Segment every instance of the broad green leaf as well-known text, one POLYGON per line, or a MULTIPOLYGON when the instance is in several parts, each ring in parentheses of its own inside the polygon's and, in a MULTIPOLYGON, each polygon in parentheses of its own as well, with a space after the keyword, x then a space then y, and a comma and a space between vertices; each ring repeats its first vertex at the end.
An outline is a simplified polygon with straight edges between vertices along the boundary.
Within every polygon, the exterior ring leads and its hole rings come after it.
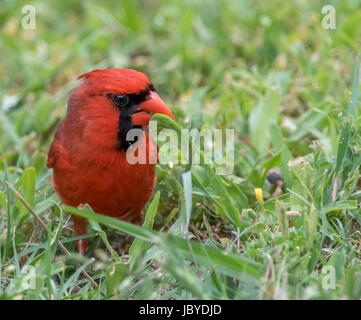
POLYGON ((117 294, 117 288, 122 281, 127 277, 129 273, 129 269, 128 265, 118 262, 114 263, 107 268, 105 278, 105 282, 107 294, 116 296, 117 294))
POLYGON ((271 119, 276 120, 279 114, 279 108, 281 103, 282 93, 281 87, 277 86, 272 86, 267 90, 265 99, 258 104, 252 111, 249 120, 250 134, 253 144, 260 153, 264 153, 269 146, 270 140, 269 123, 271 119))
POLYGON ((336 160, 335 175, 336 176, 344 160, 346 153, 346 152, 349 147, 350 136, 351 126, 349 122, 345 122, 342 130, 340 136, 338 147, 336 160))
MULTIPOLYGON (((35 169, 34 167, 30 167, 25 169, 23 176, 22 186, 23 192, 23 196, 27 203, 32 207, 34 203, 35 194, 36 174, 35 169)), ((21 200, 17 200, 17 205, 20 211, 20 215, 19 215, 18 219, 20 219, 26 215, 29 214, 27 208, 19 201, 21 200)))
POLYGON ((2 208, 6 213, 7 208, 7 204, 4 192, 0 191, 0 209, 2 208))

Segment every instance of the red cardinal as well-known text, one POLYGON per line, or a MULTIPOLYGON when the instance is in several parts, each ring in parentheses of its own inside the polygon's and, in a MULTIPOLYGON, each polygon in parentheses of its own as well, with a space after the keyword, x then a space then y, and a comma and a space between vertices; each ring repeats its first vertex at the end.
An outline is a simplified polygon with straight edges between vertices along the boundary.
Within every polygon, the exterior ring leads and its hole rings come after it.
MULTIPOLYGON (((147 154, 156 153, 158 148, 148 135, 147 128, 152 113, 161 113, 174 118, 171 112, 156 92, 152 84, 144 74, 130 69, 106 69, 93 71, 78 77, 86 80, 75 89, 69 99, 67 114, 56 134, 49 151, 47 166, 53 169, 53 186, 60 199, 66 204, 72 206, 88 203, 95 212, 128 221, 137 222, 141 221, 143 207, 149 199, 154 189, 156 180, 155 171, 155 164, 147 163, 140 163, 132 164, 127 161, 126 152, 132 145, 132 141, 127 141, 127 133, 134 128, 139 128, 143 130, 141 137, 136 142, 138 147, 146 146, 147 154)), ((74 222, 75 236, 86 235, 87 220, 79 217, 72 216, 74 222)), ((84 253, 88 245, 87 238, 75 242, 80 253, 84 253)))

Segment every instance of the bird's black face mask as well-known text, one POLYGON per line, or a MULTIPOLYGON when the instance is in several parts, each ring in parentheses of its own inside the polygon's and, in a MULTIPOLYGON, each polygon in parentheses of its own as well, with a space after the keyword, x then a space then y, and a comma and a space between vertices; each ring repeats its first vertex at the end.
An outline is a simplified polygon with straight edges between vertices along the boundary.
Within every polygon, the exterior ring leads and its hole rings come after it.
POLYGON ((151 90, 155 91, 153 86, 149 85, 146 89, 134 94, 117 94, 113 95, 109 94, 108 96, 113 102, 120 112, 119 114, 118 131, 117 136, 120 146, 119 145, 120 150, 126 151, 129 147, 131 145, 137 141, 137 137, 135 137, 134 141, 127 141, 127 135, 130 130, 134 128, 141 128, 141 126, 133 125, 132 122, 132 115, 138 111, 139 111, 139 104, 144 101, 151 90))

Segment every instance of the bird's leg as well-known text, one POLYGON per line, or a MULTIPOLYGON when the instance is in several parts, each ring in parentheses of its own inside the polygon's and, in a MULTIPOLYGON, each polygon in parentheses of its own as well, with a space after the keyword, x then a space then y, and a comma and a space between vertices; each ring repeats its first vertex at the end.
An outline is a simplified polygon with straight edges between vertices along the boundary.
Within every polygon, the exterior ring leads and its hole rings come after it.
MULTIPOLYGON (((87 220, 84 219, 76 216, 72 216, 72 219, 74 223, 74 229, 76 238, 78 236, 86 235, 87 224, 87 220)), ((80 254, 84 254, 88 246, 88 240, 89 239, 86 238, 82 239, 76 240, 76 246, 80 254)))

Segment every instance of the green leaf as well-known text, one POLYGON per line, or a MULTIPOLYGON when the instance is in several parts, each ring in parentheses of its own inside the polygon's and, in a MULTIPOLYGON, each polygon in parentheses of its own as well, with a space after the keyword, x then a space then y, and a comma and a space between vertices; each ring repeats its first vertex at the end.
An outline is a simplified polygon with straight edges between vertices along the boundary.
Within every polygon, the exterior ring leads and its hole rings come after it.
POLYGON ((213 269, 233 277, 240 278, 246 273, 251 276, 257 277, 264 274, 265 270, 265 266, 252 260, 231 254, 213 247, 210 247, 201 243, 187 240, 170 234, 166 234, 149 230, 145 228, 134 225, 130 223, 102 215, 80 210, 76 208, 68 206, 63 206, 66 211, 84 218, 96 221, 129 234, 142 240, 156 244, 162 241, 162 245, 167 245, 168 250, 176 250, 186 259, 194 260, 205 267, 213 269))
POLYGON ((260 153, 264 153, 269 146, 270 140, 269 123, 271 119, 276 120, 279 114, 279 108, 281 103, 282 93, 281 87, 277 86, 271 86, 267 91, 266 95, 265 100, 260 102, 252 111, 249 118, 250 134, 253 144, 260 153))
MULTIPOLYGON (((130 263, 130 267, 132 271, 135 268, 139 268, 141 264, 141 261, 144 256, 145 251, 149 248, 150 245, 149 242, 136 238, 133 242, 129 250, 130 258, 131 256, 130 263)), ((155 196, 153 200, 149 206, 145 216, 145 220, 142 226, 147 229, 152 230, 154 223, 154 218, 156 214, 159 202, 160 192, 158 191, 155 196)))
POLYGON ((314 205, 315 204, 312 204, 308 216, 307 213, 304 217, 306 233, 306 244, 308 249, 312 251, 314 240, 316 239, 317 229, 317 210, 314 205))
POLYGON ((325 214, 328 214, 334 212, 332 211, 344 210, 348 210, 357 209, 358 207, 357 200, 344 200, 342 201, 335 202, 327 205, 322 209, 325 214))
POLYGON ((3 208, 6 212, 7 208, 7 204, 4 192, 0 191, 0 209, 3 208))
POLYGON ((117 294, 117 288, 122 281, 128 276, 129 272, 129 270, 128 265, 118 262, 111 265, 107 268, 105 278, 105 282, 107 293, 108 295, 112 295, 116 296, 117 294))
POLYGON ((163 225, 162 230, 168 226, 168 225, 175 216, 177 213, 179 209, 179 208, 175 207, 177 208, 173 208, 169 215, 166 218, 163 225))
MULTIPOLYGON (((105 245, 115 260, 116 262, 120 262, 120 258, 116 251, 112 248, 107 238, 107 236, 100 226, 96 221, 90 220, 89 223, 92 229, 96 231, 99 235, 100 237, 103 241, 105 245)), ((87 204, 86 204, 84 208, 90 212, 92 212, 94 213, 91 207, 87 204)))
POLYGON ((32 207, 34 203, 35 191, 35 183, 36 177, 35 179, 36 174, 34 166, 29 168, 26 168, 23 177, 23 181, 22 185, 24 192, 24 198, 28 203, 32 207))
POLYGON ((347 150, 349 146, 350 136, 351 126, 349 122, 345 122, 342 130, 340 136, 338 147, 336 160, 335 175, 336 176, 344 160, 346 153, 347 150))
POLYGON ((181 129, 176 122, 169 117, 163 114, 162 114, 157 113, 152 116, 151 121, 157 121, 158 124, 162 126, 176 130, 179 135, 181 133, 181 129))
POLYGON ((284 238, 286 241, 288 238, 288 229, 289 227, 288 218, 287 218, 285 206, 283 202, 276 199, 275 204, 276 211, 277 215, 278 223, 279 225, 284 238))
MULTIPOLYGON (((34 203, 35 193, 36 176, 36 172, 34 167, 30 167, 25 169, 23 176, 22 186, 23 192, 23 196, 27 203, 32 207, 34 203)), ((29 213, 27 209, 20 201, 21 200, 17 200, 17 206, 19 207, 20 211, 19 219, 20 219, 26 215, 30 214, 29 213)))
POLYGON ((236 207, 232 199, 220 177, 216 175, 214 171, 207 165, 203 165, 206 169, 210 182, 214 191, 219 197, 219 199, 213 199, 214 203, 222 208, 225 215, 227 219, 233 222, 236 226, 241 227, 240 220, 240 213, 236 207))

